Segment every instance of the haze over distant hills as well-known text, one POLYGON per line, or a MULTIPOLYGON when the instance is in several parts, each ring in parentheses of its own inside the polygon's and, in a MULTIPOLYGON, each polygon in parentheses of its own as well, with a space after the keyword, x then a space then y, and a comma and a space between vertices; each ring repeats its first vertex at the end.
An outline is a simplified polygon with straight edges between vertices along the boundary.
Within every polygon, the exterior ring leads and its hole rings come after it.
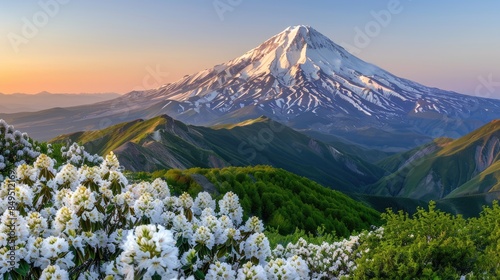
POLYGON ((57 93, 41 92, 36 94, 26 94, 22 93, 6 94, 0 93, 0 113, 33 112, 58 107, 66 107, 84 105, 110 100, 119 97, 121 94, 113 93, 83 93, 77 94, 57 93))

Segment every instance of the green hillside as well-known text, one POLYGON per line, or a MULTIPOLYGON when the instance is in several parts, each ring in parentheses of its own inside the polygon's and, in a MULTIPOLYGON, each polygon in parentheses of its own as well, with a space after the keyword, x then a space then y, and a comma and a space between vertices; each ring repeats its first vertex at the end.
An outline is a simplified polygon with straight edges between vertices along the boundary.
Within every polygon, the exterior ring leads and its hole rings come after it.
POLYGON ((324 187, 311 180, 280 169, 267 166, 257 166, 253 167, 233 167, 209 169, 194 168, 186 170, 171 170, 157 171, 153 173, 137 173, 132 175, 139 179, 145 179, 164 178, 175 191, 179 193, 187 191, 193 195, 203 190, 216 194, 221 197, 227 192, 231 191, 237 194, 246 216, 254 215, 262 218, 265 224, 269 227, 277 229, 282 234, 289 234, 294 232, 296 228, 312 233, 316 233, 317 228, 323 226, 327 232, 333 232, 338 236, 348 236, 354 231, 358 232, 371 226, 380 224, 380 217, 378 212, 358 202, 339 192, 324 187))
POLYGON ((379 162, 380 167, 393 172, 376 183, 367 187, 367 192, 372 194, 408 197, 426 201, 465 195, 480 194, 499 189, 497 178, 500 178, 498 160, 500 156, 500 121, 494 121, 465 136, 453 141, 446 139, 440 139, 406 153, 396 155, 379 162))
POLYGON ((165 115, 148 120, 138 120, 112 126, 103 130, 82 132, 59 136, 50 142, 74 141, 84 145, 89 152, 103 154, 113 150, 125 168, 132 171, 154 171, 160 169, 176 168, 183 169, 194 167, 215 168, 230 166, 243 166, 263 164, 281 168, 316 181, 331 188, 353 192, 358 192, 362 186, 376 182, 384 174, 384 170, 355 156, 349 154, 333 146, 314 139, 267 118, 263 117, 241 123, 210 128, 186 125, 165 115))

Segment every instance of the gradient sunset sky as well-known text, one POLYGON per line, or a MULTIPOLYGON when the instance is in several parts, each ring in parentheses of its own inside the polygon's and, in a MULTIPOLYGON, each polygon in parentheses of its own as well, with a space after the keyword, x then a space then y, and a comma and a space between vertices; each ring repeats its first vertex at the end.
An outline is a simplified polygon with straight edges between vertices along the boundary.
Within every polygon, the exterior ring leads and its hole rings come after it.
POLYGON ((58 93, 109 92, 125 93, 135 89, 156 87, 239 56, 291 25, 305 24, 311 26, 348 50, 355 46, 356 28, 363 30, 375 21, 374 13, 387 9, 388 5, 398 5, 399 12, 391 14, 391 20, 372 35, 368 44, 358 49, 356 55, 397 75, 426 85, 473 95, 482 81, 490 79, 495 82, 488 92, 489 97, 500 98, 500 1, 459 1, 455 0, 433 1, 390 0, 330 1, 209 0, 205 1, 183 0, 170 1, 88 0, 41 0, 37 1, 0 1, 0 93, 35 93, 43 91, 58 93), (32 23, 36 29, 28 28, 32 23))

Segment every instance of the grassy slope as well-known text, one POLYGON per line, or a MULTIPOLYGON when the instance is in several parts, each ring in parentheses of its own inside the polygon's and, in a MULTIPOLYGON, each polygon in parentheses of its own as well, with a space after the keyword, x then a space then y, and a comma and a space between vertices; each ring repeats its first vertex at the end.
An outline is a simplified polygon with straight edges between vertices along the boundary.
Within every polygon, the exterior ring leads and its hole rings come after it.
POLYGON ((456 189, 447 196, 449 198, 472 195, 476 194, 500 191, 500 161, 496 161, 492 165, 482 172, 467 182, 456 189))
POLYGON ((100 131, 93 131, 60 136, 52 141, 59 142, 69 140, 83 143, 89 152, 104 154, 113 150, 125 166, 134 171, 144 170, 149 171, 164 168, 221 167, 232 165, 241 166, 264 164, 275 166, 315 180, 323 185, 342 190, 359 191, 359 187, 376 181, 384 174, 383 170, 357 157, 341 152, 337 154, 332 147, 264 117, 232 125, 219 126, 215 128, 189 126, 165 116, 161 116, 145 121, 139 120, 132 122, 115 125, 100 131))
MULTIPOLYGON (((372 193, 383 195, 392 195, 415 198, 425 200, 445 198, 450 193, 454 196, 465 194, 489 191, 492 186, 496 185, 496 173, 497 167, 492 167, 483 174, 477 174, 477 148, 488 150, 491 144, 490 140, 495 141, 500 135, 500 122, 494 121, 467 135, 451 142, 443 141, 439 143, 441 148, 434 152, 424 157, 417 162, 402 170, 398 170, 370 187, 372 193), (479 189, 477 184, 482 185, 479 189)), ((398 165, 398 161, 389 158, 381 162, 380 166, 393 171, 398 165)), ((493 152, 493 163, 499 159, 499 154, 493 152)), ((402 160, 409 158, 409 153, 401 155, 402 160)))

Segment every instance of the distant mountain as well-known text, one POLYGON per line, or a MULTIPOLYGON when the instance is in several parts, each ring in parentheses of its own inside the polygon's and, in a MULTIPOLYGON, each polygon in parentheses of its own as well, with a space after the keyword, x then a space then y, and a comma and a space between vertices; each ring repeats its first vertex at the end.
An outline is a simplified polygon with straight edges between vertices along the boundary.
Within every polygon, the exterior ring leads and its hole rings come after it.
POLYGON ((356 192, 363 186, 377 181, 384 174, 383 170, 359 158, 348 154, 332 146, 309 137, 281 124, 264 117, 246 121, 242 123, 211 128, 186 125, 167 116, 164 115, 147 120, 137 120, 112 126, 103 130, 80 132, 59 136, 51 142, 61 142, 72 141, 84 144, 89 152, 103 154, 114 151, 125 168, 132 171, 152 171, 168 168, 212 167, 241 166, 263 164, 281 168, 316 181, 331 188, 352 192, 356 192))
POLYGON ((186 123, 198 125, 210 125, 239 122, 265 115, 296 129, 340 136, 369 147, 381 148, 387 151, 396 151, 418 146, 436 137, 459 137, 500 116, 500 100, 480 98, 428 87, 396 76, 351 54, 311 27, 299 25, 290 27, 239 57, 227 62, 185 77, 177 81, 152 90, 131 92, 114 100, 97 104, 29 114, 0 115, 4 119, 27 131, 37 139, 48 139, 62 132, 66 133, 87 129, 101 129, 110 124, 167 114, 186 123), (379 136, 394 140, 384 144, 376 140, 379 136))
POLYGON ((66 107, 84 105, 110 100, 119 97, 120 95, 116 93, 89 93, 73 94, 57 93, 41 92, 37 94, 25 94, 21 93, 9 94, 4 94, 0 93, 0 113, 33 112, 58 107, 66 107))
POLYGON ((426 200, 490 194, 496 193, 497 198, 500 194, 500 121, 496 120, 456 140, 446 139, 440 139, 431 144, 425 145, 408 152, 392 156, 379 162, 379 166, 393 173, 383 178, 378 182, 367 187, 366 192, 371 194, 397 196, 426 200))

